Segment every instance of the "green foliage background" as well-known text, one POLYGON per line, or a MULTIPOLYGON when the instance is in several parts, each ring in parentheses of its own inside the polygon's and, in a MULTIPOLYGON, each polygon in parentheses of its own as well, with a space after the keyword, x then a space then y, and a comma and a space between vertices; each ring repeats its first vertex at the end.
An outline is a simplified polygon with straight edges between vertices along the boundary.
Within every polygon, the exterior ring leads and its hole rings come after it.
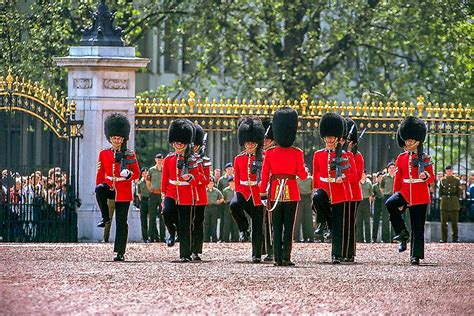
MULTIPOLYGON (((135 45, 144 39, 145 32, 155 26, 163 28, 165 23, 169 25, 167 37, 174 39, 184 38, 184 55, 197 61, 193 71, 178 78, 173 86, 164 88, 157 87, 157 92, 143 93, 149 95, 173 92, 177 95, 191 88, 204 96, 219 80, 222 93, 232 91, 232 96, 256 97, 298 98, 302 92, 308 92, 311 97, 362 99, 372 97, 382 100, 412 100, 418 95, 423 95, 430 101, 471 103, 474 89, 472 84, 474 43, 473 11, 466 0, 455 1, 435 0, 312 0, 190 0, 134 1, 117 0, 106 2, 116 12, 115 25, 122 27, 127 45, 135 45)), ((52 56, 67 56, 69 46, 79 44, 82 29, 90 24, 90 13, 95 10, 98 1, 86 0, 32 1, 8 0, 0 4, 0 48, 1 60, 0 71, 4 74, 10 65, 16 75, 43 81, 57 89, 65 90, 65 72, 52 62, 52 56)))

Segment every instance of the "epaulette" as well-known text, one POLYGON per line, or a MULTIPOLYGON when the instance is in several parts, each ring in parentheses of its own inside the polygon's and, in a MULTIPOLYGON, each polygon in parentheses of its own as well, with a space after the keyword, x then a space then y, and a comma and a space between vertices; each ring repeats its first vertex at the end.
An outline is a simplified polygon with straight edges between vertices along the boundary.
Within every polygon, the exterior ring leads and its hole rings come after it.
POLYGON ((325 148, 323 148, 318 150, 315 152, 320 152, 325 151, 325 148))
POLYGON ((210 158, 206 156, 205 156, 203 157, 202 158, 203 166, 208 167, 210 167, 212 165, 211 158, 210 158))
POLYGON ((267 151, 272 150, 276 148, 278 146, 275 145, 273 145, 266 150, 267 151))
POLYGON ((170 157, 175 155, 175 153, 173 152, 171 152, 167 154, 167 157, 170 157))
POLYGON ((302 152, 304 151, 300 148, 295 146, 292 146, 292 148, 297 149, 297 150, 302 152))
POLYGON ((244 151, 240 152, 237 156, 238 158, 238 156, 242 156, 246 155, 246 151, 244 151))

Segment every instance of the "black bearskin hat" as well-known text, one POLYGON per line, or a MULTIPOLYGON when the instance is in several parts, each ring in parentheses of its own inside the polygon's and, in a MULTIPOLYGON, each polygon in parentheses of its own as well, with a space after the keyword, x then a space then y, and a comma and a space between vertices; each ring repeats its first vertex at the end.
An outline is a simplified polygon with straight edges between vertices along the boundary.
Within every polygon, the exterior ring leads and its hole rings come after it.
POLYGON ((274 139, 272 124, 272 119, 269 117, 264 117, 263 119, 262 117, 262 122, 265 132, 265 139, 275 140, 274 139), (268 129, 268 133, 267 131, 268 129))
POLYGON ((426 136, 427 130, 426 124, 420 119, 412 116, 407 116, 401 123, 399 129, 401 138, 404 142, 409 139, 413 139, 417 141, 424 142, 426 136))
POLYGON ((354 121, 350 118, 344 118, 345 124, 344 138, 348 141, 352 141, 355 145, 358 141, 358 131, 357 126, 354 121), (351 130, 352 128, 352 132, 351 135, 348 135, 351 130), (351 127, 354 126, 353 128, 351 127))
POLYGON ((168 137, 169 143, 178 142, 185 144, 189 144, 193 141, 194 135, 194 124, 187 119, 176 119, 170 125, 168 133, 168 137))
POLYGON ((297 131, 298 123, 298 116, 297 112, 293 109, 289 107, 285 107, 276 111, 273 117, 272 126, 275 139, 278 145, 282 147, 291 147, 295 140, 297 131))
POLYGON ((194 146, 195 145, 202 146, 203 144, 205 132, 202 127, 198 124, 194 124, 195 130, 194 146))
POLYGON ((113 113, 106 117, 104 124, 104 133, 108 141, 113 136, 118 136, 123 137, 126 142, 129 138, 130 128, 130 123, 128 119, 124 114, 120 113, 113 113))
POLYGON ((396 138, 398 145, 400 148, 404 148, 405 147, 405 143, 403 139, 401 138, 400 133, 400 129, 398 129, 396 134, 396 138))
POLYGON ((320 137, 323 138, 329 136, 334 136, 340 138, 343 136, 344 130, 344 119, 338 114, 333 112, 329 112, 322 115, 319 124, 319 129, 320 137))
POLYGON ((251 117, 245 117, 240 120, 238 124, 238 138, 240 146, 244 146, 245 142, 254 142, 261 146, 263 146, 265 130, 263 126, 262 122, 259 118, 251 117))

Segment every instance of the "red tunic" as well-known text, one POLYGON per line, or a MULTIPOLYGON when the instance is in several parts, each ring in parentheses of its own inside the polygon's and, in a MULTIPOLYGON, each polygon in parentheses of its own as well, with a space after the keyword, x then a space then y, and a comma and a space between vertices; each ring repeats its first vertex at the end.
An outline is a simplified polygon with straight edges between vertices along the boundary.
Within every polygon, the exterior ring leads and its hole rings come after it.
POLYGON ((347 154, 349 154, 353 156, 355 163, 356 168, 355 171, 355 176, 349 181, 351 189, 352 197, 351 201, 362 201, 363 197, 362 192, 360 181, 362 177, 362 174, 364 170, 364 159, 361 153, 357 152, 355 155, 351 152, 347 154))
POLYGON ((134 163, 127 163, 126 166, 132 173, 132 175, 128 180, 120 176, 120 162, 115 162, 115 154, 111 147, 101 151, 99 154, 96 178, 96 185, 103 183, 109 184, 110 188, 115 188, 115 202, 129 202, 133 200, 132 181, 139 178, 140 172, 135 153, 133 151, 129 151, 125 158, 127 160, 134 160, 134 163))
POLYGON ((208 205, 207 192, 207 185, 210 181, 210 172, 211 162, 209 158, 205 159, 198 159, 198 170, 200 175, 200 179, 194 188, 195 190, 195 205, 208 205))
MULTIPOLYGON (((395 164, 397 169, 394 181, 394 192, 400 192, 409 205, 414 205, 427 204, 431 201, 430 199, 429 186, 434 180, 433 168, 432 165, 426 166, 424 171, 428 171, 429 177, 424 181, 419 178, 418 171, 418 166, 414 167, 409 165, 410 160, 413 160, 417 158, 417 154, 406 151, 398 156, 395 164)), ((430 158, 428 155, 424 160, 425 163, 430 162, 430 158)))
MULTIPOLYGON (((183 170, 178 168, 177 163, 178 154, 172 153, 165 158, 163 163, 162 182, 161 189, 165 196, 174 199, 178 205, 191 205, 194 203, 195 193, 192 187, 202 180, 201 177, 198 166, 196 164, 193 169, 190 166, 189 173, 194 176, 188 181, 184 180, 181 176, 183 170)), ((179 160, 184 160, 183 156, 179 154, 179 160)))
POLYGON ((337 204, 343 202, 350 201, 351 195, 345 185, 355 177, 355 164, 354 159, 344 152, 341 158, 345 158, 349 160, 344 164, 350 164, 350 168, 343 170, 343 174, 347 175, 342 183, 335 183, 336 170, 330 170, 328 175, 328 171, 331 161, 335 158, 336 154, 334 150, 321 149, 315 152, 313 156, 313 188, 318 189, 323 189, 329 197, 331 204, 337 204))
POLYGON ((260 196, 259 187, 257 183, 257 175, 251 173, 251 167, 252 163, 255 159, 255 155, 249 155, 244 151, 235 157, 234 162, 234 169, 235 191, 241 193, 247 201, 253 196, 253 202, 255 206, 263 205, 262 204, 260 196))
POLYGON ((307 179, 307 173, 304 166, 304 161, 303 150, 293 147, 286 148, 278 146, 266 151, 262 169, 260 188, 260 193, 266 193, 268 184, 271 181, 270 193, 268 197, 271 201, 275 201, 278 194, 278 187, 281 180, 271 180, 271 175, 294 175, 295 179, 287 179, 280 201, 282 202, 293 201, 300 201, 300 196, 296 176, 303 180, 307 179))

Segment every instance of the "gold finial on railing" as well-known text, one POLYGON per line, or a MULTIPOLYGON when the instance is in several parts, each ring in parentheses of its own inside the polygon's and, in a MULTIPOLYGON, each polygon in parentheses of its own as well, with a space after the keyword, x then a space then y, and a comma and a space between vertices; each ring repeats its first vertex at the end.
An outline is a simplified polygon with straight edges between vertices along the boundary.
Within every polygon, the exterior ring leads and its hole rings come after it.
POLYGON ((180 103, 181 110, 181 114, 186 114, 186 110, 187 102, 184 98, 181 98, 180 103))
MULTIPOLYGON (((470 120, 471 118, 471 114, 472 110, 469 103, 467 104, 466 104, 465 108, 464 112, 465 110, 465 118, 466 120, 470 120)), ((474 124, 470 125, 473 126, 474 126, 474 124)))
POLYGON ((362 109, 363 111, 363 117, 368 117, 368 112, 369 108, 368 103, 367 101, 364 101, 362 109))
POLYGON ((406 117, 407 116, 406 113, 407 109, 406 102, 402 102, 402 107, 401 105, 402 114, 401 112, 402 117, 406 117))
POLYGON ((458 114, 457 118, 460 119, 462 119, 462 113, 464 112, 463 107, 461 103, 459 103, 457 108, 456 111, 458 114))
POLYGON ((209 114, 210 112, 209 110, 210 106, 208 97, 206 97, 204 101, 203 108, 204 106, 204 114, 209 114))
POLYGON ((384 115, 384 105, 382 101, 379 101, 378 110, 379 113, 378 114, 379 117, 383 117, 384 115))
POLYGON ((434 116, 435 118, 439 118, 440 106, 438 102, 436 102, 434 106, 434 111, 435 115, 434 116))
POLYGON ((211 113, 213 114, 217 114, 217 102, 215 98, 212 99, 211 109, 212 109, 211 113))
POLYGON ((354 106, 352 101, 349 101, 347 108, 348 112, 348 116, 351 117, 353 116, 353 112, 352 111, 354 110, 354 106))
POLYGON ((371 103, 370 108, 369 106, 370 111, 370 115, 371 117, 375 117, 376 115, 376 103, 374 99, 371 103))
POLYGON ((227 115, 231 115, 232 113, 232 102, 230 98, 228 98, 226 103, 225 106, 225 112, 227 115))
POLYGON ((263 112, 263 108, 262 103, 260 99, 258 99, 257 98, 255 107, 257 111, 256 112, 257 115, 261 115, 263 112))
POLYGON ((164 98, 160 98, 158 105, 159 111, 160 114, 164 114, 165 112, 165 107, 164 98))
POLYGON ((454 112, 455 114, 455 107, 454 103, 451 103, 449 108, 450 116, 451 119, 454 119, 455 117, 454 112))
POLYGON ((174 99, 173 104, 173 112, 174 114, 178 114, 179 113, 178 109, 179 111, 179 101, 178 99, 174 99))
POLYGON ((340 115, 344 117, 345 115, 345 110, 346 106, 345 105, 345 101, 341 101, 340 110, 340 115))
POLYGON ((219 101, 218 107, 219 109, 219 114, 223 114, 221 115, 225 114, 224 109, 225 103, 224 99, 221 98, 219 101))
POLYGON ((264 115, 268 115, 268 111, 270 106, 267 99, 265 99, 263 103, 263 109, 264 109, 263 113, 264 115))
POLYGON ((22 77, 21 88, 21 93, 25 93, 25 85, 26 87, 25 79, 26 78, 22 77))
POLYGON ((0 91, 4 91, 5 89, 5 85, 3 76, 0 76, 0 91))
POLYGON ((237 114, 237 115, 241 114, 239 112, 239 107, 240 107, 238 98, 237 97, 234 99, 233 108, 233 114, 237 114))
POLYGON ((448 107, 446 103, 443 103, 442 106, 441 110, 442 114, 442 118, 447 118, 448 107))
POLYGON ((316 103, 314 100, 312 100, 309 106, 310 111, 310 115, 313 116, 315 115, 316 103))
POLYGON ((426 114, 427 112, 426 116, 429 120, 430 119, 432 118, 433 106, 431 102, 428 102, 426 109, 426 114))
POLYGON ((414 116, 415 108, 415 106, 413 102, 410 102, 409 105, 408 109, 409 113, 410 116, 414 116))
POLYGON ((139 114, 143 113, 143 105, 142 98, 140 97, 136 97, 135 108, 137 113, 139 114))
POLYGON ((425 98, 421 95, 420 94, 417 98, 417 105, 418 113, 418 117, 423 117, 424 101, 425 98))
POLYGON ((305 116, 306 114, 306 108, 308 104, 307 97, 308 99, 308 95, 305 93, 304 92, 301 96, 301 100, 300 103, 302 115, 305 116))
POLYGON ((268 114, 272 115, 274 114, 276 106, 276 100, 274 99, 272 99, 270 106, 270 113, 268 114))
POLYGON ((166 112, 167 114, 171 114, 171 110, 172 104, 171 98, 168 97, 167 99, 166 108, 167 108, 166 112))
POLYGON ((361 104, 360 100, 359 102, 358 100, 356 103, 355 110, 356 108, 356 112, 355 116, 358 117, 362 116, 361 115, 360 112, 362 107, 361 104))
POLYGON ((15 80, 13 83, 15 93, 16 92, 20 91, 19 90, 19 77, 17 76, 16 75, 15 80))
POLYGON ((385 112, 386 117, 391 117, 391 111, 392 109, 391 102, 389 101, 386 103, 385 112))
POLYGON ((13 78, 11 71, 12 72, 11 66, 10 68, 9 66, 8 73, 8 74, 6 78, 7 88, 9 90, 13 89, 12 88, 13 78))
POLYGON ((188 97, 189 112, 192 114, 194 113, 195 98, 195 94, 194 91, 191 90, 188 94, 189 99, 188 97))
POLYGON ((253 99, 251 99, 249 100, 248 109, 248 114, 250 115, 254 115, 254 103, 253 99))

